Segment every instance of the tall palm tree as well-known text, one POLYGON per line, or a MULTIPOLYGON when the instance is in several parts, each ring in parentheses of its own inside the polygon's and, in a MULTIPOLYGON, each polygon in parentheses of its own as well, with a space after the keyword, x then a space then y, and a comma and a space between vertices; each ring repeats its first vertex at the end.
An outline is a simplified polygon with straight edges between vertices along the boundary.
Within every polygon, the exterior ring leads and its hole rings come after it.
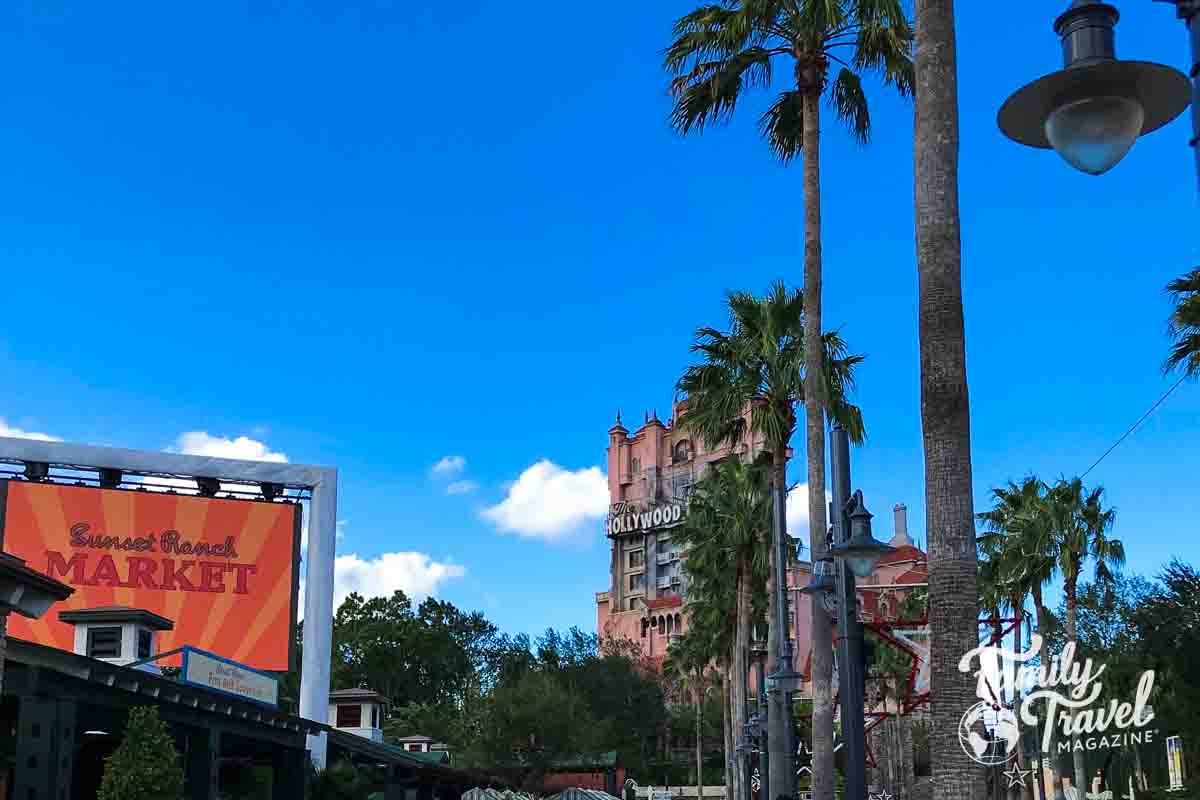
POLYGON ((697 799, 703 800, 703 705, 706 692, 708 688, 707 669, 713 658, 703 639, 684 637, 670 645, 663 667, 664 674, 675 675, 681 693, 686 697, 691 696, 695 718, 694 723, 696 778, 697 799))
MULTIPOLYGON (((767 477, 760 466, 726 458, 696 485, 685 521, 673 531, 672 538, 688 552, 684 565, 689 577, 688 606, 689 628, 677 647, 693 661, 718 661, 724 674, 729 712, 727 719, 726 763, 730 765, 731 745, 740 740, 746 716, 745 684, 748 665, 747 656, 754 596, 763 594, 768 566, 770 512, 767 477)), ((742 797, 747 782, 740 763, 735 761, 731 790, 734 797, 742 797)))
MULTIPOLYGON (((981 548, 989 557, 995 553, 1009 579, 1028 589, 1037 611, 1039 630, 1043 635, 1041 657, 1045 658, 1046 635, 1053 624, 1051 614, 1042 601, 1042 588, 1061 574, 1063 580, 1066 610, 1064 625, 1067 642, 1075 640, 1079 579, 1088 563, 1094 566, 1097 583, 1105 586, 1113 579, 1113 569, 1125 562, 1123 543, 1109 535, 1115 518, 1115 510, 1103 506, 1103 488, 1087 490, 1079 478, 1063 479, 1051 486, 1031 475, 1019 485, 1010 482, 1007 488, 993 490, 994 510, 978 515, 990 532, 981 537, 981 548)), ((1086 788, 1087 778, 1082 750, 1073 749, 1072 785, 1086 788)), ((1062 779, 1056 772, 1056 782, 1062 779)))
POLYGON ((1200 267, 1168 283, 1166 290, 1173 300, 1174 306, 1168 320, 1168 331, 1175 341, 1164 364, 1164 370, 1169 371, 1182 366, 1185 375, 1193 377, 1200 373, 1200 267))
MULTIPOLYGON (((988 578, 998 581, 1011 595, 1010 603, 1015 612, 1022 615, 1026 597, 1032 598, 1036 628, 1042 636, 1039 651, 1039 661, 1046 664, 1048 634, 1053 624, 1053 616, 1043 600, 1043 589, 1055 576, 1055 560, 1048 547, 1052 521, 1046 498, 1048 486, 1036 476, 1028 476, 1019 483, 1009 481, 1006 486, 992 489, 993 508, 977 515, 984 529, 979 538, 979 549, 988 578)), ((1062 775, 1053 754, 1041 753, 1039 764, 1049 759, 1053 784, 1061 794, 1062 775)))
MULTIPOLYGON (((677 101, 670 119, 672 126, 684 134, 730 120, 745 89, 771 88, 774 65, 783 59, 790 68, 792 79, 759 119, 760 132, 778 158, 786 164, 798 154, 803 154, 804 228, 804 301, 808 313, 805 332, 811 342, 822 334, 822 271, 820 169, 820 100, 825 96, 834 115, 860 144, 870 141, 871 121, 862 74, 873 73, 908 97, 913 88, 912 29, 898 0, 717 0, 677 20, 674 30, 675 39, 665 52, 665 67, 675 76, 670 88, 677 101)), ((819 352, 808 353, 806 421, 810 530, 826 530, 825 488, 824 393, 819 352)), ((813 650, 814 710, 814 796, 819 800, 833 796, 833 712, 830 691, 832 656, 824 647, 813 650)), ((813 604, 813 639, 824 642, 831 638, 831 623, 823 608, 813 604)), ((813 559, 824 556, 825 543, 820 535, 813 539, 813 559)), ((777 775, 793 777, 772 759, 772 787, 777 775)))
MULTIPOLYGON (((1115 510, 1102 507, 1104 488, 1098 487, 1090 491, 1085 489, 1080 478, 1061 480, 1048 490, 1047 499, 1052 523, 1046 551, 1055 558, 1057 570, 1063 575, 1066 606, 1065 629, 1067 641, 1075 641, 1079 580, 1084 566, 1089 560, 1094 564, 1097 582, 1105 585, 1112 581, 1112 567, 1120 567, 1125 561, 1123 542, 1109 536, 1115 517, 1115 510)), ((1085 755, 1081 748, 1072 747, 1074 780, 1072 784, 1082 791, 1088 786, 1085 755)))
POLYGON ((933 800, 962 800, 982 796, 982 773, 959 745, 957 731, 962 712, 975 700, 972 677, 957 670, 960 656, 977 645, 977 560, 973 514, 970 427, 961 282, 961 258, 958 189, 958 94, 953 0, 915 0, 915 90, 914 165, 919 301, 918 313, 926 514, 929 560, 932 725, 931 746, 933 800))
MULTIPOLYGON (((745 292, 729 293, 730 331, 724 332, 706 326, 698 329, 692 350, 704 357, 701 363, 688 368, 676 385, 688 398, 686 410, 681 414, 680 424, 700 437, 708 447, 732 446, 742 441, 747 432, 744 411, 750 409, 749 434, 763 436, 771 456, 771 486, 780 515, 774 528, 786 537, 786 453, 795 425, 795 404, 805 401, 806 354, 803 295, 777 282, 762 299, 745 292)), ((824 410, 844 423, 852 441, 862 442, 864 434, 861 411, 846 399, 854 384, 854 369, 864 358, 850 353, 837 331, 824 334, 819 345, 826 401, 824 410)), ((768 713, 769 784, 773 792, 789 794, 795 777, 787 766, 790 762, 787 746, 789 713, 781 693, 772 693, 768 713)), ((768 653, 774 660, 783 631, 779 631, 774 607, 776 596, 773 571, 767 578, 768 610, 768 653)), ((831 638, 817 639, 814 631, 814 642, 827 643, 831 638)), ((829 649, 817 645, 813 654, 829 649)), ((824 741, 832 747, 832 736, 824 741)), ((814 781, 818 768, 814 759, 814 781)))

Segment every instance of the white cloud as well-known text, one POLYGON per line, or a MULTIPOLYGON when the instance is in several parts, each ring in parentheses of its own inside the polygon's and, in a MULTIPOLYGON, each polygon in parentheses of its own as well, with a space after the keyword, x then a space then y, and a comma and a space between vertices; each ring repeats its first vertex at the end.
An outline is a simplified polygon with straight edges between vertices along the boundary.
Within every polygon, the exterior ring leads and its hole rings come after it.
POLYGON ((572 471, 558 466, 545 458, 526 469, 508 489, 504 500, 482 512, 482 516, 502 531, 514 533, 522 537, 556 541, 575 533, 587 522, 601 519, 608 513, 609 495, 607 478, 598 466, 572 471))
MULTIPOLYGON (((180 433, 173 446, 166 448, 168 452, 211 457, 284 463, 289 460, 285 453, 273 451, 263 442, 242 435, 234 439, 212 435, 201 431, 180 433)), ((153 478, 145 487, 153 491, 165 491, 171 488, 186 493, 195 493, 197 489, 195 481, 187 479, 153 478)), ((221 483, 222 491, 259 492, 258 488, 240 484, 221 483)), ((304 539, 307 535, 307 521, 305 521, 304 539)))
POLYGON ((335 611, 349 593, 356 592, 366 598, 391 595, 398 588, 417 603, 436 592, 445 581, 465 576, 466 572, 464 566, 434 561, 429 555, 417 552, 380 553, 379 557, 364 559, 353 553, 335 558, 335 582, 333 604, 335 611))
POLYGON ((465 469, 465 458, 462 456, 455 455, 451 456, 445 456, 432 466, 431 471, 435 476, 450 477, 459 474, 465 469))
POLYGON ((478 488, 478 484, 474 481, 470 480, 461 480, 450 483, 446 489, 446 493, 450 495, 467 494, 473 492, 478 488))
POLYGON ((200 431, 184 432, 178 437, 174 451, 189 455, 195 455, 246 460, 286 463, 288 459, 285 453, 271 451, 265 443, 243 436, 232 439, 216 436, 200 431))
POLYGON ((48 434, 36 432, 31 432, 9 426, 0 418, 0 437, 20 438, 34 440, 52 442, 63 441, 59 438, 48 434))
MULTIPOLYGON (((805 547, 802 557, 806 559, 811 556, 811 546, 808 503, 809 499, 808 484, 804 483, 795 487, 788 493, 786 515, 788 533, 792 536, 799 539, 804 543, 805 547)), ((827 490, 826 495, 826 508, 833 497, 827 490)))

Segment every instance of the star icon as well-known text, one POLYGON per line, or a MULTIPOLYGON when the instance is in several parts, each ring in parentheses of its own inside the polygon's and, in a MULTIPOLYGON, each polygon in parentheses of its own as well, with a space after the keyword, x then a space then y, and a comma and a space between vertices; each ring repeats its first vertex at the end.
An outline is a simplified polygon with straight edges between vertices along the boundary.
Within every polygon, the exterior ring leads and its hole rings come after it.
POLYGON ((879 800, 893 800, 893 796, 885 790, 879 796, 879 800))
POLYGON ((1009 769, 1003 773, 1004 777, 1008 778, 1008 788, 1018 787, 1025 788, 1025 777, 1030 774, 1033 770, 1025 770, 1019 769, 1019 765, 1014 761, 1009 769))

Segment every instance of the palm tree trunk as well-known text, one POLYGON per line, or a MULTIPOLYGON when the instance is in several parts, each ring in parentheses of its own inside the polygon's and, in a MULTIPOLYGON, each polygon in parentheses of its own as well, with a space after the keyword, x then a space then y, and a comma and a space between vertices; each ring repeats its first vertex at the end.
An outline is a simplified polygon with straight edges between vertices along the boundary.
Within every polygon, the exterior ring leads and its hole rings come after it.
POLYGON ((735 752, 736 742, 732 733, 732 723, 731 694, 734 683, 732 674, 733 670, 732 661, 727 657, 722 667, 724 678, 724 685, 722 689, 722 724, 724 743, 725 768, 724 772, 725 794, 725 800, 746 800, 743 796, 736 792, 735 787, 738 759, 735 752))
MULTIPOLYGON (((733 734, 736 741, 740 739, 747 716, 746 705, 749 645, 751 628, 751 608, 750 565, 744 558, 739 561, 737 581, 736 619, 732 661, 733 667, 733 734)), ((738 798, 744 797, 748 779, 743 760, 738 758, 738 798)))
MULTIPOLYGON (((819 93, 806 92, 803 101, 803 186, 805 203, 804 304, 805 379, 804 391, 810 549, 813 561, 825 555, 825 537, 827 528, 824 419, 825 393, 822 339, 822 268, 820 170, 820 112, 819 93)), ((821 603, 812 602, 811 683, 813 696, 812 733, 812 800, 832 800, 835 786, 834 766, 832 678, 832 624, 821 603)))
MULTIPOLYGON (((1014 627, 1014 653, 1020 653, 1024 651, 1023 623, 1024 619, 1024 597, 1018 596, 1013 598, 1011 604, 1017 621, 1014 627)), ((1019 786, 1014 793, 1014 800, 1034 800, 1033 784, 1031 780, 1019 786)), ((1018 732, 1022 727, 1023 723, 1020 716, 1021 695, 1019 686, 1014 688, 1013 705, 1013 712, 1017 722, 1018 732)), ((1017 756, 1018 768, 1022 770, 1030 768, 1025 754, 1024 735, 1019 735, 1019 742, 1017 756)), ((1034 775, 1040 779, 1040 771, 1034 775)))
MULTIPOLYGON (((1042 637, 1039 647, 1039 663, 1045 664, 1048 656, 1046 634, 1047 629, 1048 611, 1043 607, 1041 585, 1033 585, 1031 592, 1038 624, 1038 630, 1042 637)), ((1063 791, 1062 778, 1059 762, 1054 749, 1054 742, 1052 741, 1050 753, 1042 753, 1041 762, 1048 760, 1051 770, 1051 783, 1053 791, 1056 796, 1062 795, 1063 791)), ((1039 743, 1042 738, 1038 736, 1039 743)))
POLYGON ((960 269, 961 265, 958 190, 958 113, 954 0, 916 0, 915 53, 915 193, 919 290, 919 336, 923 441, 929 554, 929 614, 931 631, 932 765, 932 800, 970 800, 983 794, 982 772, 960 747, 957 732, 962 713, 976 701, 972 676, 957 669, 960 656, 978 645, 978 602, 975 527, 972 487, 969 406, 960 269))
MULTIPOLYGON (((781 692, 768 692, 767 714, 768 787, 772 796, 791 795, 794 782, 788 750, 790 715, 786 695, 781 692)), ((789 632, 780 629, 778 606, 781 596, 786 594, 786 563, 781 566, 785 585, 779 586, 776 577, 776 547, 769 547, 768 608, 768 673, 781 666, 778 654, 784 638, 789 632)), ((773 444, 772 485, 781 498, 777 506, 780 517, 774 528, 778 536, 786 536, 786 442, 773 444)), ((749 595, 747 590, 747 619, 749 612, 749 595)))
MULTIPOLYGON (((1072 642, 1076 640, 1077 594, 1078 569, 1074 575, 1066 576, 1064 583, 1066 606, 1066 615, 1065 624, 1067 640, 1072 642)), ((1082 748, 1076 748, 1074 743, 1078 741, 1078 736, 1072 736, 1073 783, 1081 794, 1090 790, 1087 781, 1086 758, 1082 748)), ((1071 712, 1072 720, 1075 714, 1071 712)))
POLYGON ((697 799, 703 800, 703 753, 702 722, 704 691, 702 670, 697 668, 696 673, 695 690, 696 694, 695 711, 696 715, 695 732, 696 773, 697 799))

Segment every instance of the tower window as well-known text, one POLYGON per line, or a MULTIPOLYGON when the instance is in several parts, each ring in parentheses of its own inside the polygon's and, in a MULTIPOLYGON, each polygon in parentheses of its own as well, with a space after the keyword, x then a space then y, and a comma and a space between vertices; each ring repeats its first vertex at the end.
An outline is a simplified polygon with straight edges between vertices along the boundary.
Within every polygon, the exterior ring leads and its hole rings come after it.
POLYGON ((640 459, 636 457, 632 459, 631 466, 631 472, 635 475, 639 474, 641 470, 641 464, 640 459))
POLYGON ((674 448, 674 462, 685 462, 691 459, 692 452, 690 440, 685 439, 678 442, 674 448))

